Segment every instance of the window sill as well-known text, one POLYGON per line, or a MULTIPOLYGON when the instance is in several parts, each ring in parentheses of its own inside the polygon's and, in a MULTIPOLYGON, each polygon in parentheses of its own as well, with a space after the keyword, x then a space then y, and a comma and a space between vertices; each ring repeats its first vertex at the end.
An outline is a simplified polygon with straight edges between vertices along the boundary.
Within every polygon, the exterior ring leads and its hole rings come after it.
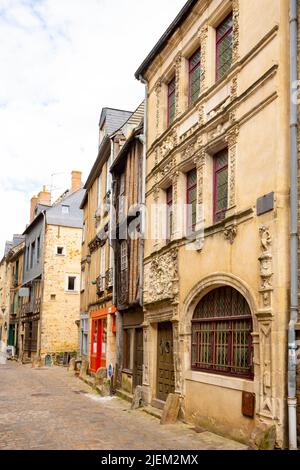
POLYGON ((190 370, 185 373, 185 380, 192 381, 229 389, 254 393, 254 381, 247 379, 218 375, 216 374, 190 370))
POLYGON ((77 291, 72 291, 66 290, 65 293, 70 294, 79 294, 79 292, 77 291))

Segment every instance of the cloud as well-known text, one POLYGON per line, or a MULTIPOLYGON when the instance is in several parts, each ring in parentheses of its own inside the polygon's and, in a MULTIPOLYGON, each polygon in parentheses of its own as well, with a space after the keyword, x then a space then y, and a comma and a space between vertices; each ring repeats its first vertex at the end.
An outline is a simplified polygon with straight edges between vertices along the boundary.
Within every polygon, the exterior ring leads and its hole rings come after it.
POLYGON ((6 46, 0 48, 1 85, 0 90, 0 154, 1 168, 0 177, 1 217, 5 222, 0 229, 0 252, 4 251, 4 241, 11 238, 14 232, 23 232, 28 219, 30 197, 39 191, 43 184, 62 191, 70 186, 70 174, 73 169, 82 169, 85 179, 96 157, 98 141, 98 124, 101 108, 105 106, 134 110, 144 97, 143 86, 134 79, 134 72, 184 4, 184 0, 58 0, 0 0, 0 43, 6 46))

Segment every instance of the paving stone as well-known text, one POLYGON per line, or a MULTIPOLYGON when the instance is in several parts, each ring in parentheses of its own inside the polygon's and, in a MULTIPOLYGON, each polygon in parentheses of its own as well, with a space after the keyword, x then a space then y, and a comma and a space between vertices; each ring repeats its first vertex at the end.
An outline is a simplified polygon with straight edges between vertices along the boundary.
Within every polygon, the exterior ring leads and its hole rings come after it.
POLYGON ((180 422, 171 426, 160 426, 159 420, 139 410, 130 410, 130 403, 115 397, 103 398, 93 392, 90 387, 63 368, 54 366, 45 370, 33 369, 29 366, 12 363, 8 366, 0 365, 1 388, 0 393, 0 449, 21 450, 25 449, 54 450, 74 449, 88 450, 126 450, 130 449, 159 450, 204 450, 208 449, 233 450, 246 450, 246 446, 205 431, 201 433, 192 432, 190 427, 180 422), (142 431, 137 434, 137 429, 142 431))

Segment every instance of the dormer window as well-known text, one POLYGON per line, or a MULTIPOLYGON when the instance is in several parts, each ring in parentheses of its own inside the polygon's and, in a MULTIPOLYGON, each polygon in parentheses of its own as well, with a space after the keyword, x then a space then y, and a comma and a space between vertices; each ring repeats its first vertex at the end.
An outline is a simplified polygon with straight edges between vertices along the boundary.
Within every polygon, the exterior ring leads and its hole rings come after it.
POLYGON ((68 205, 62 205, 62 214, 66 215, 69 214, 70 208, 68 205))

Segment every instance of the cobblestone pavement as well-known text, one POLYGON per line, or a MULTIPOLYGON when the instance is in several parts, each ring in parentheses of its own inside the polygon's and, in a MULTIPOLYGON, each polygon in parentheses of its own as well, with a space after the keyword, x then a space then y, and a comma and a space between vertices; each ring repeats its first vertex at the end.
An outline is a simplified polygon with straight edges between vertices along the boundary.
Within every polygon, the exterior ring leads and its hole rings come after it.
POLYGON ((189 426, 179 423, 173 426, 161 426, 158 419, 147 414, 141 410, 131 411, 128 403, 118 398, 104 399, 93 393, 87 385, 63 368, 59 367, 36 369, 9 361, 6 365, 0 365, 0 450, 8 449, 71 450, 79 449, 92 450, 174 450, 178 449, 193 450, 242 450, 247 448, 243 445, 208 432, 197 433, 189 426))

